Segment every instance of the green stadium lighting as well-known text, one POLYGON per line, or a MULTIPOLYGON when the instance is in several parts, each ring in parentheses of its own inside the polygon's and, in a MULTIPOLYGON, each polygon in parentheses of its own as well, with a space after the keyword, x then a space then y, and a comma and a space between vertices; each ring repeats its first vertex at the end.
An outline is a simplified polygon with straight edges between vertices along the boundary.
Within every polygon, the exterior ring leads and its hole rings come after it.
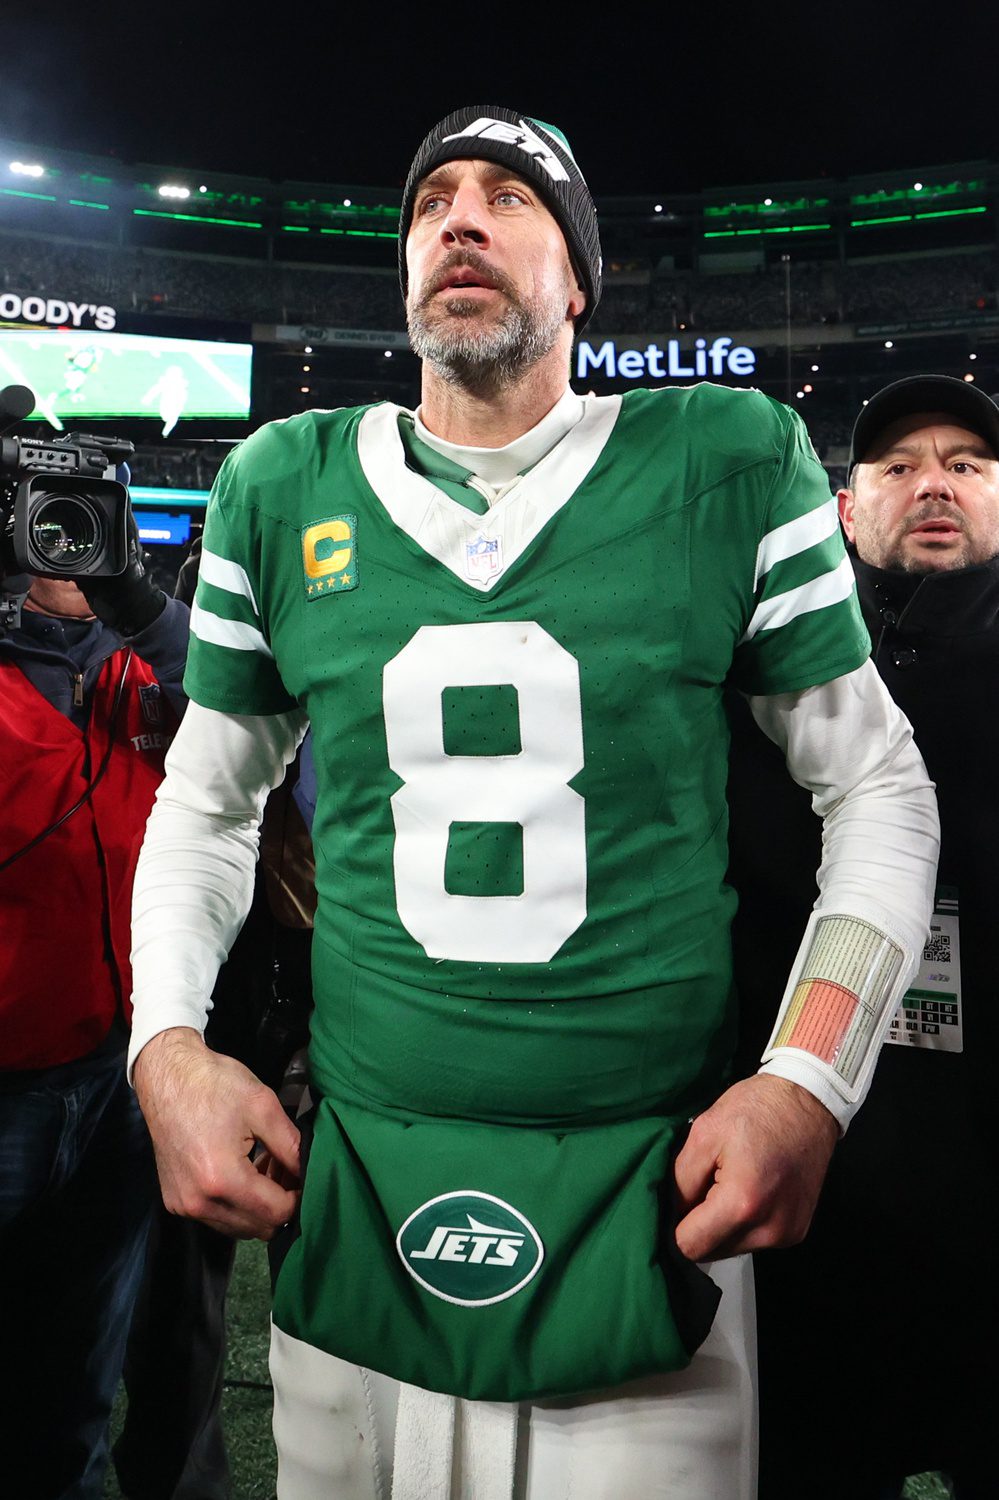
POLYGON ((799 225, 775 226, 761 228, 715 231, 703 231, 703 238, 727 238, 749 236, 768 236, 780 234, 829 231, 833 225, 823 222, 799 225))
POLYGON ((801 197, 795 200, 776 201, 769 197, 761 203, 755 202, 739 203, 731 202, 725 205, 711 204, 705 206, 703 212, 706 218, 731 217, 744 215, 756 217, 765 212, 768 219, 779 213, 786 214, 793 214, 829 208, 829 197, 819 197, 813 198, 801 197))
POLYGON ((960 217, 979 214, 987 212, 987 206, 981 205, 958 209, 934 210, 925 210, 910 214, 882 215, 874 218, 855 220, 851 220, 850 228, 865 227, 948 217, 960 217))
POLYGON ((53 195, 32 192, 25 190, 21 190, 6 188, 2 188, 0 192, 6 196, 10 196, 41 201, 52 202, 58 201, 53 195))
POLYGON ((962 216, 984 213, 988 210, 984 205, 961 209, 919 212, 913 216, 917 219, 927 219, 962 216))
POLYGON ((161 219, 180 220, 204 224, 210 224, 261 230, 264 226, 261 222, 220 218, 197 214, 137 209, 132 209, 133 216, 152 217, 161 219))

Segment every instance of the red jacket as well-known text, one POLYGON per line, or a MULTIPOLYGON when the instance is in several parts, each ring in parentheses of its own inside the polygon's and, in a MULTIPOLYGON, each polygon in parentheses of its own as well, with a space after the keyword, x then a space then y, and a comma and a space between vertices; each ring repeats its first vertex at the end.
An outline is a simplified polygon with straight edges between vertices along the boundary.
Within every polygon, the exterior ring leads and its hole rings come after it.
MULTIPOLYGON (((130 903, 136 858, 177 720, 149 667, 134 654, 130 659, 108 766, 91 798, 58 829, 0 874, 0 1070, 44 1068, 81 1058, 101 1043, 118 1013, 130 1018, 130 903)), ((83 732, 46 700, 14 663, 0 661, 0 864, 71 808, 92 780, 104 756, 115 695, 128 652, 119 649, 102 665, 94 690, 88 727, 83 732)))

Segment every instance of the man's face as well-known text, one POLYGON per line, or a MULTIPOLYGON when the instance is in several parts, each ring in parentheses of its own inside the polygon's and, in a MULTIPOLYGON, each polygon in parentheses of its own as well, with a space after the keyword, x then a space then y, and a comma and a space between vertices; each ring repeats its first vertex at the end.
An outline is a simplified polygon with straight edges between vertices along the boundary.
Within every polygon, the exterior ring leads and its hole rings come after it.
POLYGON ((854 543, 861 559, 879 568, 898 569, 917 574, 966 568, 999 556, 999 461, 983 438, 956 423, 957 419, 943 412, 907 416, 886 427, 870 457, 853 470, 853 488, 838 491, 840 512, 847 538, 854 543))
POLYGON ((422 181, 415 196, 413 220, 406 247, 409 282, 407 313, 412 346, 443 378, 472 386, 509 384, 554 347, 585 306, 585 293, 577 286, 562 231, 534 188, 504 167, 480 160, 459 160, 442 165, 422 181))

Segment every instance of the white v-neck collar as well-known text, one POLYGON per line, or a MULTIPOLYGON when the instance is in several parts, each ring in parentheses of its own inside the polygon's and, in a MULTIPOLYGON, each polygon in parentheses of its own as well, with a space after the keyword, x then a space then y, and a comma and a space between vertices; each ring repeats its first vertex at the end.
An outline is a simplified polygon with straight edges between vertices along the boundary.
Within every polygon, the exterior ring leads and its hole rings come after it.
POLYGON ((621 407, 621 396, 587 397, 579 420, 521 480, 484 515, 474 513, 407 466, 397 418, 403 409, 389 402, 371 408, 360 421, 357 433, 358 458, 365 478, 391 518, 414 542, 466 584, 485 592, 493 587, 576 491, 596 463, 613 430, 621 407))
POLYGON ((436 435, 424 425, 419 407, 414 414, 416 436, 440 454, 469 471, 493 489, 500 489, 540 461, 582 418, 584 407, 583 399, 568 386, 560 399, 534 427, 501 448, 486 448, 456 444, 436 435))

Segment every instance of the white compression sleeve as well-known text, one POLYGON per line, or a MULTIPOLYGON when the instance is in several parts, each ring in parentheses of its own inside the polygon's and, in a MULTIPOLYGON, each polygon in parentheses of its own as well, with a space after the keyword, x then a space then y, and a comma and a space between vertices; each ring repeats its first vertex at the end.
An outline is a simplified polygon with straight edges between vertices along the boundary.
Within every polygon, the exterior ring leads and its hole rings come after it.
POLYGON ((133 1024, 128 1061, 129 1075, 141 1048, 157 1033, 178 1025, 204 1031, 215 979, 251 903, 260 817, 269 791, 280 783, 308 724, 299 711, 269 717, 221 714, 191 702, 167 757, 165 776, 148 823, 136 874, 133 895, 133 1024))
POLYGON ((831 1110, 844 1130, 867 1091, 884 1034, 918 964, 932 912, 939 830, 934 792, 907 721, 890 696, 870 660, 854 672, 803 692, 749 700, 759 727, 784 751, 791 776, 812 793, 814 811, 823 818, 823 854, 817 877, 820 894, 795 961, 761 1071, 789 1078, 807 1088, 831 1110), (792 1006, 808 1005, 808 986, 831 951, 839 949, 840 972, 822 972, 818 980, 838 982, 844 996, 854 987, 848 975, 866 971, 868 991, 856 985, 859 997, 849 1059, 784 1044, 792 1027, 781 1027, 792 1006))

